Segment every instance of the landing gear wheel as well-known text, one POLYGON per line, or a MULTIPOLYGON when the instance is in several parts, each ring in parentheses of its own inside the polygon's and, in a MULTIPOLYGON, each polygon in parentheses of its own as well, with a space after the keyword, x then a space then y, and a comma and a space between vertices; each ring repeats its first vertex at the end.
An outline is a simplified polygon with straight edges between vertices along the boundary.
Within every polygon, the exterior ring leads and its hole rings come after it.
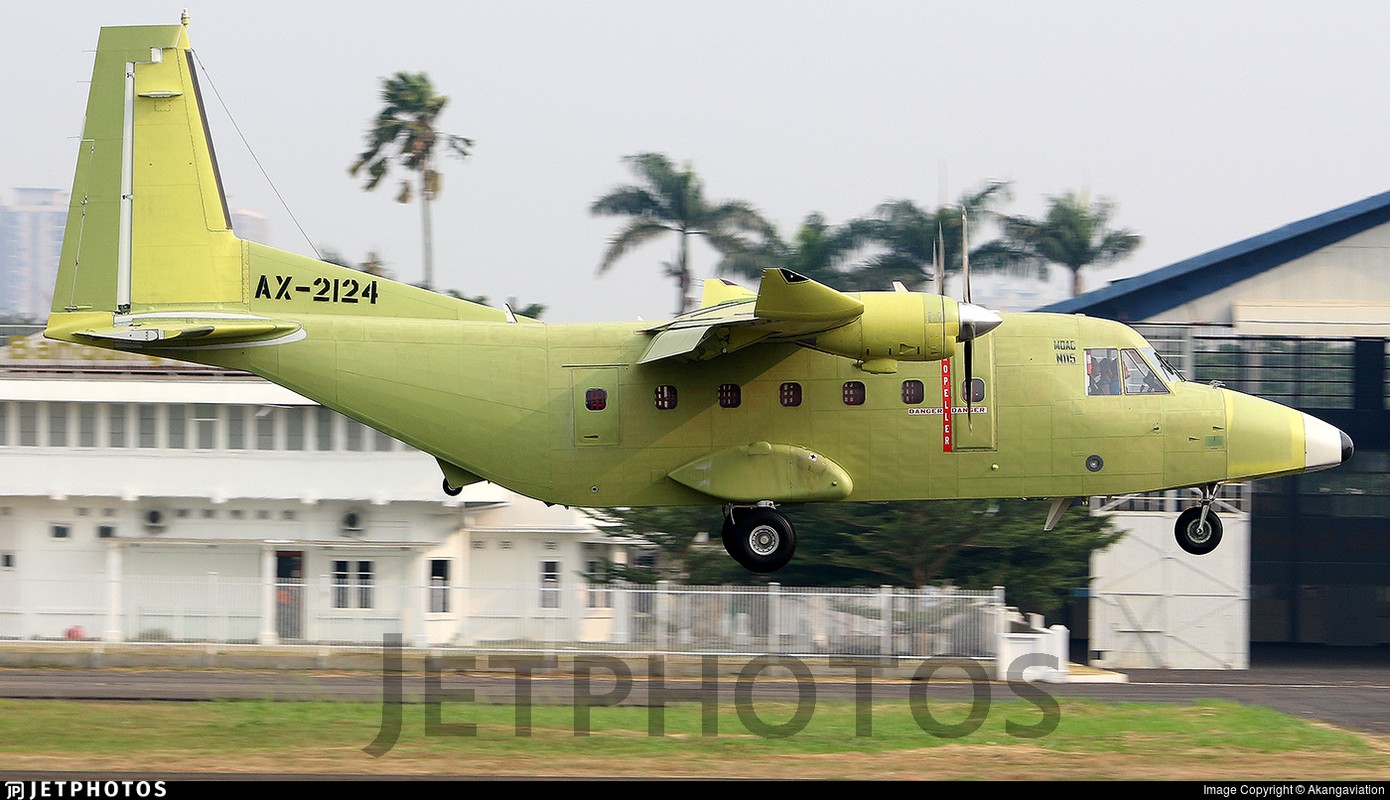
POLYGON ((458 496, 462 491, 462 487, 455 487, 451 486, 446 477, 443 481, 443 490, 446 495, 453 496, 458 496))
POLYGON ((1205 555, 1215 549, 1222 539, 1223 524, 1215 512, 1208 510, 1204 524, 1201 519, 1203 510, 1201 506, 1194 506, 1183 511, 1178 518, 1175 527, 1175 534, 1178 545, 1186 552, 1193 555, 1205 555))
POLYGON ((766 574, 778 571, 790 561, 795 552, 796 538, 792 524, 779 512, 766 508, 755 508, 743 511, 736 516, 727 517, 722 533, 725 548, 738 563, 751 572, 766 574))

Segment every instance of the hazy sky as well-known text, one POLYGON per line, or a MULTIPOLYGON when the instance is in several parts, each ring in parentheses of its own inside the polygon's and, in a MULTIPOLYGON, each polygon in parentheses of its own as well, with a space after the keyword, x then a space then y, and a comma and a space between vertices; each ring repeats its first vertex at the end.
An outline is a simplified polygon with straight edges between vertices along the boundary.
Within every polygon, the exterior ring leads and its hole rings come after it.
MULTIPOLYGON (((394 203, 394 182, 368 194, 346 172, 379 105, 380 79, 397 71, 425 71, 451 100, 440 127, 476 140, 471 158, 444 164, 444 193, 435 207, 437 284, 476 294, 548 304, 550 321, 665 317, 674 307, 675 286, 657 266, 675 253, 674 241, 631 253, 601 278, 595 269, 618 220, 588 214, 593 199, 629 177, 621 157, 649 150, 692 163, 713 199, 746 199, 789 235, 810 211, 840 222, 898 197, 931 206, 993 178, 1013 181, 1016 213, 1039 214, 1048 195, 1078 188, 1118 202, 1118 222, 1146 237, 1141 251, 1107 276, 1142 272, 1389 189, 1384 153, 1390 132, 1390 105, 1385 96, 1390 5, 1382 3, 1232 2, 708 2, 240 2, 189 2, 191 39, 206 74, 312 242, 359 260, 375 249, 401 279, 420 278, 420 207, 394 203)), ((7 3, 0 35, 6 115, 0 126, 0 202, 17 186, 70 188, 97 31, 101 25, 177 23, 182 5, 175 2, 28 2, 7 3)), ((210 90, 205 88, 229 203, 268 215, 273 245, 308 254, 310 248, 280 205, 210 90)), ((699 248, 696 271, 707 276, 716 259, 699 248)))

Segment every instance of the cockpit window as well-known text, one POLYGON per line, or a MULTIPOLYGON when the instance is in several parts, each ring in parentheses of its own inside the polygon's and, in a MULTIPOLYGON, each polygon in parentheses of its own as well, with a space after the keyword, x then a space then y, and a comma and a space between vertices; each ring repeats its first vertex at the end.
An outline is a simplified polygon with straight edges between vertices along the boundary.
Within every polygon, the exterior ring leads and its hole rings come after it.
POLYGON ((1165 380, 1170 383, 1186 381, 1177 369, 1152 347, 1138 349, 1149 363, 1154 366, 1165 380))
POLYGON ((1124 349, 1122 353, 1122 372, 1125 394, 1168 394, 1168 389, 1157 376, 1154 371, 1136 349, 1124 349))
POLYGON ((1095 396, 1121 395, 1121 386, 1117 348, 1087 348, 1085 352, 1085 362, 1087 381, 1087 394, 1095 396))

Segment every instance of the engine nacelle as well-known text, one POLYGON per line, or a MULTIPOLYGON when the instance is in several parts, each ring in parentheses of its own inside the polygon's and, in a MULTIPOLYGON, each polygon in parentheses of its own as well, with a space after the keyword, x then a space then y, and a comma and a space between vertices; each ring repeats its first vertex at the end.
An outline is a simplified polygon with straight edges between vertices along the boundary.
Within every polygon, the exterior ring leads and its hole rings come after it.
POLYGON ((896 362, 904 360, 916 362, 937 361, 952 357, 956 351, 957 342, 971 337, 961 337, 960 307, 956 300, 942 295, 907 292, 866 292, 855 296, 864 306, 862 315, 850 323, 815 337, 814 348, 855 359, 866 372, 897 372, 896 362))

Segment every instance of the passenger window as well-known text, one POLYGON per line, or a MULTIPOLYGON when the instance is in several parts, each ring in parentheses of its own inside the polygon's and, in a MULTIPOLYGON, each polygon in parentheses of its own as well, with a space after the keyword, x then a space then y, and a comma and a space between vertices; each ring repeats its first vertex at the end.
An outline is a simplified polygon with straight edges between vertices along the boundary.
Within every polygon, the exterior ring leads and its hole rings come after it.
POLYGON ((795 382, 787 382, 780 385, 779 393, 779 400, 781 405, 785 407, 796 407, 800 405, 802 401, 802 388, 800 384, 795 382))
POLYGON ((1167 388, 1157 376, 1155 372, 1135 349, 1124 349, 1122 353, 1122 367, 1124 388, 1125 394, 1168 394, 1167 388))
MULTIPOLYGON (((603 411, 606 407, 606 401, 607 395, 606 390, 599 388, 590 388, 586 390, 585 399, 585 406, 588 411, 603 411)), ((319 423, 322 424, 322 419, 319 423)))
POLYGON ((675 386, 671 385, 658 385, 655 390, 654 401, 657 408, 663 410, 667 410, 674 409, 677 404, 677 391, 675 386))
POLYGON ((1121 386, 1117 348, 1089 348, 1084 351, 1087 381, 1087 394, 1094 396, 1121 395, 1121 386))
POLYGON ((856 381, 848 381, 843 384, 843 400, 844 404, 853 406, 862 405, 865 401, 866 393, 865 386, 862 382, 856 381))
POLYGON ((969 380, 962 382, 962 396, 967 397, 970 404, 984 402, 986 393, 986 387, 984 379, 980 378, 973 378, 969 380))
POLYGON ((923 382, 918 380, 907 380, 902 383, 902 403, 910 405, 917 405, 924 402, 925 394, 925 390, 923 382))
POLYGON ((725 408, 738 408, 741 404, 741 387, 737 384, 720 384, 718 391, 718 398, 720 407, 725 408))

